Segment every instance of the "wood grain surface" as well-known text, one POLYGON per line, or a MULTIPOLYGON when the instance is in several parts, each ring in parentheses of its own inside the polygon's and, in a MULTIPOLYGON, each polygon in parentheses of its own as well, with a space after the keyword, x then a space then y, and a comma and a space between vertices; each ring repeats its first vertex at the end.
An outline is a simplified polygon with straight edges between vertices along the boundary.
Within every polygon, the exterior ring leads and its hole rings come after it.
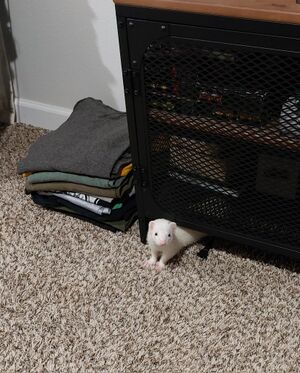
POLYGON ((217 15, 260 20, 272 21, 285 23, 298 24, 300 25, 300 4, 296 4, 296 0, 211 0, 114 0, 115 4, 142 7, 162 9, 198 13, 217 15))

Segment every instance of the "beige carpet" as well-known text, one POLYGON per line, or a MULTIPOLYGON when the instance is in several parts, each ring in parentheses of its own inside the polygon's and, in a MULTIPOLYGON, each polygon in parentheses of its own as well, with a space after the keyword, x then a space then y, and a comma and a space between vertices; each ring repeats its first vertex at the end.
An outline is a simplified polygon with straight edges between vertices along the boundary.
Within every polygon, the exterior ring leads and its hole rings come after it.
POLYGON ((24 193, 22 178, 16 175, 16 162, 25 154, 28 147, 43 131, 29 126, 14 125, 0 131, 0 216, 1 220, 0 241, 0 371, 5 373, 50 372, 178 373, 231 372, 300 372, 300 266, 292 261, 259 254, 244 248, 213 249, 207 262, 196 257, 197 246, 186 251, 161 274, 142 268, 140 264, 149 253, 139 241, 137 224, 126 234, 113 234, 87 223, 36 207, 24 193))

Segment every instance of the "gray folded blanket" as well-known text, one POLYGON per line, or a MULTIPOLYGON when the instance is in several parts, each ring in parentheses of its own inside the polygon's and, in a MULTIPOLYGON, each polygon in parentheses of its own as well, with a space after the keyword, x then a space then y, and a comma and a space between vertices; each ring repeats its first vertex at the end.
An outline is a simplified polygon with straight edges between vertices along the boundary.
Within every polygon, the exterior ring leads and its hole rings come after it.
POLYGON ((123 154, 129 147, 129 140, 126 114, 115 110, 103 104, 102 101, 91 98, 87 98, 78 102, 69 118, 56 130, 49 133, 39 138, 30 148, 27 157, 19 162, 18 167, 18 173, 28 172, 49 171, 56 171, 72 173, 103 178, 110 178, 115 165, 123 154))

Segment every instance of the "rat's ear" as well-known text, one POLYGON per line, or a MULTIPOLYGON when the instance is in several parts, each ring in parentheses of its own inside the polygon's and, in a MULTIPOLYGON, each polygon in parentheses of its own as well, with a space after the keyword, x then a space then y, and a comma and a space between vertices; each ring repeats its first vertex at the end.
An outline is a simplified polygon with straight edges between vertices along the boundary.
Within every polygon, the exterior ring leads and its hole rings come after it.
POLYGON ((177 226, 178 225, 174 222, 171 222, 169 225, 173 232, 174 232, 177 226))
POLYGON ((154 228, 155 222, 154 221, 150 221, 149 224, 149 231, 152 232, 154 228))

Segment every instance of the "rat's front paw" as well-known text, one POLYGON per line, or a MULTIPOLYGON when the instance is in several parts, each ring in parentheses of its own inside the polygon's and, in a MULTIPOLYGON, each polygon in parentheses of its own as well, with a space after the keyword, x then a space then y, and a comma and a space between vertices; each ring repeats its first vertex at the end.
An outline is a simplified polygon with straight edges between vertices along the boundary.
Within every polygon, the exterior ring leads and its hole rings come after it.
POLYGON ((157 261, 153 258, 150 258, 150 259, 144 262, 144 267, 146 268, 150 268, 154 266, 156 262, 157 261))
POLYGON ((157 262, 155 268, 158 273, 159 273, 165 268, 165 264, 164 264, 161 262, 157 262))

